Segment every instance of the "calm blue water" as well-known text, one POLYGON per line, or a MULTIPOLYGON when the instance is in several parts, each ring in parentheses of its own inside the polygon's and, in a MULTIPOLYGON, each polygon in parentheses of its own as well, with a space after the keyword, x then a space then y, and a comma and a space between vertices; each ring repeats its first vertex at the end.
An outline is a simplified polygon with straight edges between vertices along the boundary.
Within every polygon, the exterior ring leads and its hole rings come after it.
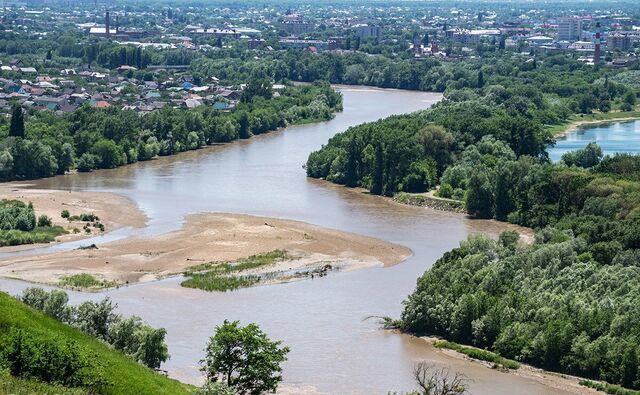
POLYGON ((548 150, 551 161, 559 161, 564 153, 582 148, 590 142, 595 142, 602 148, 604 155, 612 155, 616 153, 623 153, 640 154, 640 121, 632 121, 628 122, 621 122, 606 124, 601 124, 597 126, 585 128, 581 128, 574 132, 569 133, 564 137, 558 139, 556 145, 548 150))

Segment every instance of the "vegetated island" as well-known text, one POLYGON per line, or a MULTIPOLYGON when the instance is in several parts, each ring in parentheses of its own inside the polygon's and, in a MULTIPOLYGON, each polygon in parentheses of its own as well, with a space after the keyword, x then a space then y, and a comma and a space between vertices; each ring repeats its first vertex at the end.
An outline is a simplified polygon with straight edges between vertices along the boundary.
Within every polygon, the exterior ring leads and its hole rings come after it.
POLYGON ((0 261, 0 276, 15 278, 29 281, 80 287, 121 284, 153 280, 186 272, 191 286, 212 290, 233 289, 237 286, 226 286, 220 289, 210 285, 196 286, 195 278, 201 283, 220 283, 220 279, 202 281, 204 276, 218 275, 251 276, 250 284, 241 281, 240 286, 254 285, 258 277, 260 283, 274 283, 324 275, 331 270, 350 270, 367 267, 395 265, 412 254, 408 248, 376 239, 319 227, 301 222, 234 214, 196 214, 188 216, 182 229, 155 237, 135 237, 104 244, 93 248, 6 258, 0 261))
MULTIPOLYGON (((113 193, 97 192, 82 192, 42 189, 30 189, 27 184, 15 183, 0 184, 0 198, 7 202, 14 202, 14 205, 23 205, 27 208, 31 207, 30 212, 25 212, 26 222, 32 222, 35 227, 19 225, 10 220, 3 226, 0 251, 7 252, 33 248, 35 244, 72 241, 101 234, 106 231, 113 231, 124 227, 141 228, 146 224, 147 217, 130 199, 113 193), (42 234, 47 237, 38 237, 42 234)), ((6 212, 10 214, 16 212, 6 212)))

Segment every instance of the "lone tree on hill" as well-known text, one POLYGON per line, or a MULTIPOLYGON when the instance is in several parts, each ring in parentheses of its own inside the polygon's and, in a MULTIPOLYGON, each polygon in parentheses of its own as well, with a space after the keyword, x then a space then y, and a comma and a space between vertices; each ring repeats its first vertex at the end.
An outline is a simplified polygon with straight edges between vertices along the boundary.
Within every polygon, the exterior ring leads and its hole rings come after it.
POLYGON ((10 123, 9 136, 18 137, 24 137, 25 133, 24 116, 22 108, 18 105, 14 106, 10 123))
POLYGON ((205 373, 208 383, 222 382, 240 394, 260 394, 268 392, 275 392, 278 384, 282 379, 280 364, 286 360, 286 355, 289 351, 289 347, 280 347, 281 341, 271 341, 257 325, 252 324, 242 327, 238 321, 230 322, 226 320, 221 326, 216 327, 216 332, 210 339, 206 349, 206 357, 201 362, 202 366, 201 370, 205 373))

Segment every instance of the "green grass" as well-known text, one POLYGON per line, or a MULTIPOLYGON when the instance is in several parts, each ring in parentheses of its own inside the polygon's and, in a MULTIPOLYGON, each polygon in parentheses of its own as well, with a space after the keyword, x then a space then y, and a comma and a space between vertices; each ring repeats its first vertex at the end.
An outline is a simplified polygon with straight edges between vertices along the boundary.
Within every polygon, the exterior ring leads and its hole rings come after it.
POLYGON ((65 229, 59 226, 47 226, 45 227, 37 227, 30 231, 12 230, 0 230, 0 247, 7 246, 11 246, 27 244, 46 243, 54 241, 56 237, 68 233, 65 229))
POLYGON ((596 382, 588 380, 580 380, 578 384, 604 392, 608 394, 617 395, 640 395, 640 391, 627 389, 617 385, 606 383, 596 382))
POLYGON ((445 348, 457 351, 470 357, 476 359, 491 362, 509 369, 517 369, 521 366, 518 362, 502 357, 495 353, 477 348, 473 347, 465 346, 452 342, 444 340, 438 340, 434 342, 434 346, 438 348, 445 348))
MULTIPOLYGON (((134 361, 125 355, 110 348, 102 342, 71 327, 41 313, 27 306, 5 293, 0 292, 0 350, 4 348, 9 335, 13 328, 24 330, 45 341, 56 336, 60 336, 76 342, 81 346, 96 354, 102 366, 105 377, 112 384, 103 390, 103 394, 189 394, 194 391, 194 387, 176 381, 157 373, 134 361)), ((38 383, 31 380, 16 379, 6 382, 1 379, 0 393, 30 393, 81 394, 75 390, 55 390, 55 387, 38 383), (3 388, 9 388, 6 392, 3 388)))
POLYGON ((76 288, 108 288, 113 287, 117 285, 115 281, 100 280, 89 274, 83 274, 76 274, 68 276, 63 277, 60 282, 61 286, 76 288))
POLYGON ((461 212, 466 212, 464 201, 438 197, 428 196, 420 194, 414 194, 401 192, 394 195, 394 200, 400 203, 431 208, 444 211, 461 212))
POLYGON ((188 278, 181 283, 183 287, 196 288, 208 291, 226 291, 256 285, 260 280, 260 276, 254 275, 234 275, 234 273, 240 273, 244 271, 271 265, 279 261, 286 260, 289 256, 285 250, 276 250, 265 253, 254 255, 238 261, 234 263, 228 262, 213 262, 201 264, 191 267, 183 273, 188 278))
POLYGON ((0 371, 0 394, 23 395, 30 395, 34 394, 45 395, 81 395, 88 394, 88 392, 82 389, 68 388, 56 385, 44 383, 36 380, 18 378, 12 377, 7 371, 0 371))
POLYGON ((221 276, 217 274, 208 272, 195 274, 188 279, 184 281, 180 284, 184 287, 201 289, 207 291, 218 291, 220 292, 234 290, 239 288, 250 287, 260 282, 260 276, 221 276))

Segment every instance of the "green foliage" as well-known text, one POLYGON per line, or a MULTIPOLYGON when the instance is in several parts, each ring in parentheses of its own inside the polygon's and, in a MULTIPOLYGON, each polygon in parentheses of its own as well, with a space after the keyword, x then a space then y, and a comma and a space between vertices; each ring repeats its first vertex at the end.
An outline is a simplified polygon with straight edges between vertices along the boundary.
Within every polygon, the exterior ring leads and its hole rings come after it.
MULTIPOLYGON (((18 330, 38 340, 38 345, 50 342, 54 339, 60 339, 62 344, 69 342, 74 343, 87 355, 92 355, 93 361, 100 364, 102 376, 111 385, 100 388, 96 393, 109 394, 150 393, 159 394, 187 394, 192 392, 193 388, 155 373, 119 352, 110 348, 102 342, 29 307, 6 294, 0 292, 0 349, 6 349, 11 334, 18 330)), ((11 393, 41 393, 74 394, 78 391, 64 389, 55 392, 50 385, 40 391, 43 386, 31 380, 25 380, 14 378, 8 385, 19 390, 12 389, 11 393), (27 388, 34 388, 30 392, 27 388)), ((4 380, 0 380, 0 389, 7 385, 4 380)))
POLYGON ((612 385, 614 384, 596 382, 589 380, 580 380, 579 384, 587 387, 591 388, 613 395, 639 395, 640 391, 626 389, 618 385, 612 385))
POLYGON ((75 307, 67 306, 68 297, 64 291, 56 290, 48 292, 38 288, 28 288, 23 293, 21 297, 22 302, 46 314, 71 325, 92 336, 110 344, 117 350, 129 355, 135 360, 152 369, 158 369, 162 363, 169 359, 169 354, 165 340, 166 332, 165 328, 155 329, 146 324, 138 317, 125 318, 115 313, 116 306, 107 297, 100 302, 86 301, 75 307))
POLYGON ((34 394, 45 395, 85 395, 87 391, 82 388, 69 388, 59 385, 44 383, 39 380, 24 378, 18 378, 11 376, 9 372, 0 369, 0 393, 16 395, 30 395, 34 394))
POLYGON ((16 137, 24 137, 25 135, 24 112, 20 106, 14 106, 12 113, 9 130, 9 136, 16 137))
POLYGON ((233 263, 225 262, 215 262, 202 264, 190 268, 184 273, 187 279, 180 283, 185 287, 202 289, 208 291, 227 291, 245 287, 249 287, 259 283, 261 279, 259 275, 234 275, 237 273, 270 265, 290 258, 285 250, 276 250, 261 254, 257 254, 233 263))
POLYGON ((116 283, 112 281, 102 280, 97 280, 94 276, 84 273, 76 274, 63 277, 60 282, 60 285, 67 287, 88 289, 89 288, 105 288, 112 287, 116 285, 116 283))
POLYGON ((245 97, 252 96, 230 112, 222 112, 210 106, 203 106, 190 110, 178 109, 167 106, 142 118, 134 111, 116 108, 100 109, 86 105, 69 114, 60 116, 46 112, 40 112, 29 116, 24 137, 8 137, 0 141, 0 180, 31 179, 63 174, 74 167, 81 172, 87 172, 97 169, 112 168, 141 160, 150 160, 159 155, 170 155, 188 150, 198 149, 206 145, 227 142, 257 134, 265 133, 292 124, 332 119, 334 112, 341 109, 341 95, 325 82, 298 87, 289 86, 279 91, 279 96, 271 97, 271 83, 264 79, 250 84, 247 88, 245 97))
POLYGON ((595 142, 591 142, 584 148, 578 150, 565 153, 562 157, 562 161, 568 166, 576 166, 584 168, 589 168, 595 166, 602 160, 603 154, 602 150, 595 142))
POLYGON ((43 214, 38 217, 37 226, 40 227, 48 227, 52 226, 52 222, 51 218, 43 214))
POLYGON ((70 387, 85 387, 92 388, 96 391, 101 391, 101 387, 108 386, 108 382, 103 376, 103 372, 95 355, 91 355, 87 350, 79 346, 77 342, 59 337, 53 337, 44 341, 25 331, 19 329, 11 331, 5 341, 5 347, 0 355, 0 359, 7 368, 12 376, 38 379, 44 382, 70 387))
POLYGON ((434 342, 434 346, 438 348, 444 348, 451 349, 475 359, 494 363, 508 369, 517 369, 521 366, 518 362, 504 358, 497 354, 489 351, 480 349, 473 347, 463 346, 456 343, 444 340, 438 340, 434 342))
POLYGON ((223 382, 207 382, 204 386, 198 389, 195 393, 195 395, 236 395, 236 393, 233 389, 223 382))
POLYGON ((57 236, 67 233, 61 226, 52 226, 51 219, 45 215, 41 215, 36 222, 35 211, 31 203, 27 204, 17 200, 2 200, 0 203, 0 246, 10 246, 26 244, 47 243, 55 240, 57 236))
MULTIPOLYGON (((629 265, 601 263, 582 255, 590 248, 583 238, 552 236, 551 229, 536 238, 536 245, 514 249, 502 240, 498 243, 485 237, 473 236, 437 261, 419 280, 416 290, 406 301, 401 320, 401 328, 412 333, 444 336, 453 341, 489 350, 505 357, 548 369, 620 384, 637 389, 639 377, 638 360, 640 321, 636 319, 638 311, 635 301, 640 295, 640 267, 629 261, 629 265)), ((603 253, 608 259, 614 253, 607 248, 599 248, 593 252, 603 253)))
POLYGON ((7 200, 3 199, 0 203, 0 229, 5 230, 11 230, 32 231, 36 226, 36 218, 33 206, 17 200, 7 200))
POLYGON ((133 355, 135 359, 146 366, 155 369, 160 368, 162 362, 164 362, 169 359, 168 347, 165 342, 166 331, 164 328, 154 329, 147 325, 143 325, 136 331, 135 336, 138 344, 135 352, 133 355))
POLYGON ((201 362, 207 381, 211 383, 221 381, 225 383, 237 393, 258 394, 266 392, 275 392, 278 384, 282 379, 280 364, 286 360, 286 355, 289 351, 289 347, 281 347, 281 341, 271 341, 263 331, 254 323, 243 327, 238 321, 230 322, 225 320, 223 324, 216 327, 216 332, 210 339, 206 349, 206 357, 201 362))

